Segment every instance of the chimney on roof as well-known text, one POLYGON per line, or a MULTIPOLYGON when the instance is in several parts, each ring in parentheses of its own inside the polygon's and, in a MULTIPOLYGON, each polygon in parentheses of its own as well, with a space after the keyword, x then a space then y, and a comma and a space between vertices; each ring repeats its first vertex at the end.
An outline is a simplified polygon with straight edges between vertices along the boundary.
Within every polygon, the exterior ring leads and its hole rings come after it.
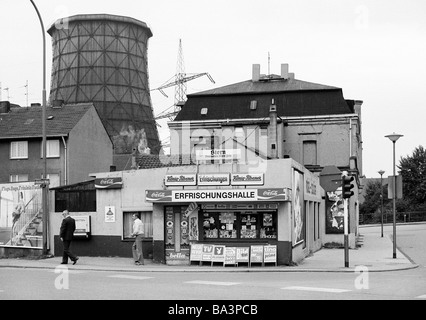
POLYGON ((289 79, 295 79, 295 73, 289 73, 288 76, 289 74, 289 79))
POLYGON ((289 78, 289 66, 286 62, 285 64, 281 64, 281 77, 286 80, 289 78))
POLYGON ((260 64, 253 64, 252 67, 252 82, 259 82, 260 78, 260 64))
POLYGON ((8 101, 0 101, 0 114, 3 113, 9 113, 10 111, 11 105, 10 107, 10 102, 8 101))
POLYGON ((41 107, 41 104, 39 103, 31 103, 31 107, 41 107))
POLYGON ((64 100, 53 100, 52 107, 53 108, 62 108, 64 104, 64 100))
POLYGON ((278 158, 277 133, 277 107, 276 107, 274 99, 273 98, 269 109, 269 111, 270 123, 268 133, 268 140, 270 144, 270 156, 273 160, 278 158))

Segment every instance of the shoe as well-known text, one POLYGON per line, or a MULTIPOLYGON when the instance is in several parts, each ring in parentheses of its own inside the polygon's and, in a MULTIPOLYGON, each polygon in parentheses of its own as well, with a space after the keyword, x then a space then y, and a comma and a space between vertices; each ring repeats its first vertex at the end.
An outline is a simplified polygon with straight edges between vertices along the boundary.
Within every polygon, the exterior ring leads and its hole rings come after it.
POLYGON ((61 262, 61 264, 69 264, 66 262, 61 262))
POLYGON ((78 259, 79 259, 77 256, 73 262, 73 266, 74 265, 76 264, 78 259))
POLYGON ((141 263, 139 262, 135 262, 135 265, 141 265, 141 263))

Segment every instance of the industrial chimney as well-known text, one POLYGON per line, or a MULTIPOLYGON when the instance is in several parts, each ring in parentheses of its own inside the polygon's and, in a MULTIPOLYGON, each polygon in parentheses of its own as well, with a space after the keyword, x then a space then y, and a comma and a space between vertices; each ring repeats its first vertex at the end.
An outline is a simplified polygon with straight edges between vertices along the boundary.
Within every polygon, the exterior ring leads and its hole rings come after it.
POLYGON ((133 137, 146 135, 149 147, 153 153, 158 153, 161 146, 151 103, 148 75, 147 48, 148 40, 152 35, 151 30, 144 22, 128 17, 104 14, 86 14, 73 16, 57 20, 47 31, 52 36, 53 54, 53 61, 51 77, 50 102, 62 101, 66 104, 93 103, 98 112, 103 123, 114 144, 115 153, 131 154, 133 148, 139 144, 133 137), (61 22, 67 20, 67 27, 61 22))

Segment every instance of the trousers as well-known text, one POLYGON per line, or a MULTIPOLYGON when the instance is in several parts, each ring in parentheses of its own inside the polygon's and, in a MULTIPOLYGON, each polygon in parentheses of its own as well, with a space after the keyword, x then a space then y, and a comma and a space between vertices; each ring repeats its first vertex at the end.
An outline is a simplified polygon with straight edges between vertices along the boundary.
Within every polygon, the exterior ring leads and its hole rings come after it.
POLYGON ((76 255, 71 252, 70 249, 71 241, 69 240, 63 240, 63 255, 62 262, 67 263, 68 261, 68 256, 73 262, 76 258, 76 255))
POLYGON ((138 262, 142 264, 144 264, 143 251, 142 244, 142 240, 143 236, 141 235, 137 235, 134 243, 132 246, 132 251, 134 262, 138 262))

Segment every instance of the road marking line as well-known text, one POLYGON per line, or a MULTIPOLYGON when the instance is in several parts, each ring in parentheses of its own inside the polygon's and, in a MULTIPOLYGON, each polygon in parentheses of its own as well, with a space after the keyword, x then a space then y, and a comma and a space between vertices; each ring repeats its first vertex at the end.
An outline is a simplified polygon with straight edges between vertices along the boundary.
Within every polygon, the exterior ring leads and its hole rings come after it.
POLYGON ((125 275, 120 274, 116 275, 111 275, 107 277, 114 278, 118 278, 129 279, 142 280, 151 279, 154 277, 149 277, 139 276, 125 275))
POLYGON ((425 295, 421 295, 416 297, 418 299, 426 299, 426 293, 425 295))
POLYGON ((209 281, 195 280, 193 281, 188 281, 184 283, 195 284, 213 285, 225 286, 227 286, 236 285, 240 283, 232 282, 227 282, 209 281))
POLYGON ((88 271, 82 271, 69 269, 63 268, 59 268, 52 270, 48 270, 49 272, 56 273, 63 273, 65 271, 69 273, 70 274, 79 274, 88 273, 88 271))
POLYGON ((310 291, 319 292, 340 293, 352 291, 350 290, 342 289, 330 288, 309 287, 295 286, 291 286, 289 287, 285 287, 280 289, 289 290, 310 291))

